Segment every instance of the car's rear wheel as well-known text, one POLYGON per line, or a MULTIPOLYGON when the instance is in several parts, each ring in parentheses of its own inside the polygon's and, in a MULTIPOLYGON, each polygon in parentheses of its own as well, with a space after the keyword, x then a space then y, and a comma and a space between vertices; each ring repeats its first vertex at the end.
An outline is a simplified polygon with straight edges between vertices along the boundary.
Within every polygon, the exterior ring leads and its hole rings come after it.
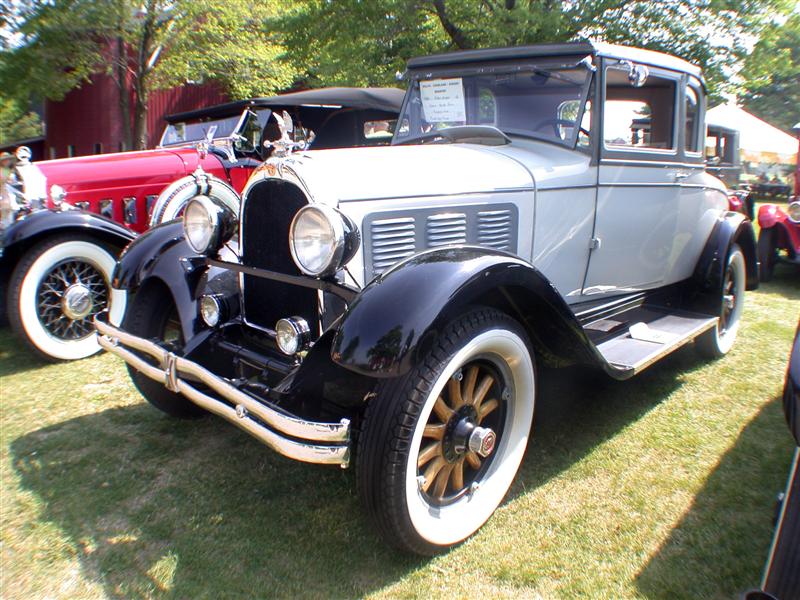
POLYGON ((774 228, 762 228, 758 240, 758 253, 760 265, 759 276, 761 281, 767 282, 772 279, 777 258, 777 249, 775 245, 775 232, 774 228))
MULTIPOLYGON (((125 316, 123 328, 128 332, 134 335, 159 342, 165 347, 173 347, 177 350, 182 345, 183 337, 175 305, 169 292, 159 285, 153 284, 144 288, 137 293, 125 316)), ((128 364, 129 376, 142 396, 152 405, 170 416, 182 418, 193 418, 205 415, 205 411, 180 394, 168 390, 163 383, 151 379, 128 364)))
POLYGON ((429 555, 460 543, 477 531, 496 510, 512 483, 523 458, 532 421, 536 386, 534 360, 525 334, 517 322, 506 315, 490 309, 480 309, 454 321, 444 328, 436 343, 407 375, 381 384, 367 410, 358 446, 357 473, 360 497, 382 536, 390 543, 410 552, 429 555))
POLYGON ((728 353, 732 348, 737 336, 743 310, 745 293, 746 277, 746 268, 744 255, 740 247, 734 243, 728 254, 721 290, 721 309, 718 323, 715 327, 697 338, 696 343, 698 351, 705 356, 712 358, 718 358, 728 353))
POLYGON ((110 283, 116 258, 107 248, 92 238, 60 235, 40 242, 27 251, 14 268, 9 282, 8 315, 12 330, 36 353, 47 360, 74 360, 91 356, 100 350, 93 324, 93 317, 108 308, 112 322, 118 322, 125 309, 125 292, 112 289, 110 283))

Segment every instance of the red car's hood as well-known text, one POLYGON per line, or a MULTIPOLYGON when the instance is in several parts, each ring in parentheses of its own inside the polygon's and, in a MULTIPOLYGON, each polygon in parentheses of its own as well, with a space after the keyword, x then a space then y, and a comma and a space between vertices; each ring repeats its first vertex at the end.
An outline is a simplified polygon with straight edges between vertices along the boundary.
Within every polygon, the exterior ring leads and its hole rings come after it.
POLYGON ((48 188, 54 184, 58 184, 68 192, 87 191, 108 188, 135 188, 142 185, 164 182, 171 182, 194 170, 199 162, 199 155, 193 147, 179 149, 160 149, 88 156, 44 161, 36 163, 47 179, 48 188))

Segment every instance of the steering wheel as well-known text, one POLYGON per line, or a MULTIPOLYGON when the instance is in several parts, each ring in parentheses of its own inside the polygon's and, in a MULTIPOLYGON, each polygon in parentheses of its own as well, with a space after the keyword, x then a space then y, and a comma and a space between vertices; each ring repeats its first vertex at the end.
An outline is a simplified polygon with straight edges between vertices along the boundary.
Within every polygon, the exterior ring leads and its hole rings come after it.
MULTIPOLYGON (((534 126, 534 130, 539 130, 547 126, 552 126, 554 134, 556 138, 561 139, 561 132, 559 131, 559 127, 569 127, 574 128, 578 124, 574 121, 561 118, 549 118, 541 121, 534 126)), ((590 135, 589 131, 582 127, 579 127, 579 131, 588 136, 590 135)))

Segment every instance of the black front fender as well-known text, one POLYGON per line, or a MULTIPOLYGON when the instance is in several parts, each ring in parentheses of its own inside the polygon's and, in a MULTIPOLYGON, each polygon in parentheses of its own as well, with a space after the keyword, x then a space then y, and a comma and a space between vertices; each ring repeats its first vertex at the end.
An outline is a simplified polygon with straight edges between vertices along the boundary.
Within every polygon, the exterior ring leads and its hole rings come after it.
POLYGON ((58 211, 52 210, 39 210, 21 218, 6 229, 2 238, 3 256, 12 256, 20 254, 21 249, 25 249, 37 241, 49 235, 67 233, 86 234, 115 247, 122 248, 129 244, 137 235, 115 222, 98 215, 77 210, 58 211))
POLYGON ((568 305, 547 278, 531 265, 512 255, 477 247, 456 247, 425 252, 411 258, 386 272, 367 286, 349 307, 339 323, 331 349, 331 360, 353 372, 373 377, 394 377, 406 373, 425 353, 445 325, 472 306, 489 306, 508 313, 519 321, 526 330, 537 353, 545 363, 559 365, 586 363, 603 367, 604 363, 568 305))
POLYGON ((184 239, 182 220, 175 220, 154 227, 131 243, 120 256, 114 272, 113 286, 134 295, 143 285, 161 284, 169 291, 174 301, 185 340, 189 339, 197 332, 197 312, 195 298, 197 288, 206 272, 204 258, 193 252, 184 239))
POLYGON ((143 281, 154 274, 159 274, 166 283, 185 272, 181 264, 195 255, 184 240, 182 221, 176 220, 154 227, 130 244, 121 254, 115 269, 113 280, 113 287, 131 292, 135 292, 143 281))

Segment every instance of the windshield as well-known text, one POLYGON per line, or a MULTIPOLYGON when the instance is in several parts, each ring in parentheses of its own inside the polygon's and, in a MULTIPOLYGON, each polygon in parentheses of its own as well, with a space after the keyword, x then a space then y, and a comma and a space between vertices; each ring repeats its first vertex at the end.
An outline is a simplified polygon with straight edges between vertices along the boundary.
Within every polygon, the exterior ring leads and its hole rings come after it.
POLYGON ((165 146, 204 141, 209 135, 213 139, 228 138, 235 130, 241 118, 241 113, 237 115, 220 119, 190 122, 180 122, 168 124, 162 136, 160 145, 165 146))
POLYGON ((179 122, 168 124, 162 135, 160 146, 188 145, 206 140, 209 135, 212 140, 225 140, 236 137, 237 149, 245 151, 254 149, 258 144, 261 132, 271 113, 269 109, 255 111, 248 109, 243 113, 224 118, 179 122))
POLYGON ((494 126, 510 136, 518 135, 551 141, 573 147, 578 133, 577 125, 581 120, 591 74, 585 67, 547 69, 526 65, 514 65, 490 73, 460 74, 438 73, 413 75, 395 135, 393 143, 408 143, 417 138, 428 138, 433 134, 451 127, 470 125, 483 125, 494 126))

